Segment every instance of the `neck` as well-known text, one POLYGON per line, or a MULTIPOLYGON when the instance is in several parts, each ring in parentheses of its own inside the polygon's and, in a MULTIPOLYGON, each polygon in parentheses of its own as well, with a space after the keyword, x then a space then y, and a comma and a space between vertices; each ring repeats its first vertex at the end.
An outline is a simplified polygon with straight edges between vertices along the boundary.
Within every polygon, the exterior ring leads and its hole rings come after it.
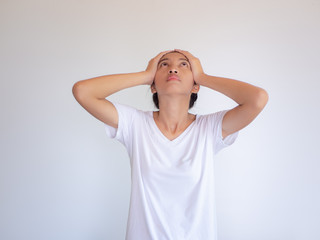
POLYGON ((189 108, 189 103, 190 99, 185 97, 178 97, 174 98, 170 97, 171 98, 162 97, 161 101, 159 101, 159 112, 155 115, 155 119, 158 125, 159 125, 167 131, 173 133, 178 132, 185 129, 196 117, 188 112, 189 108))

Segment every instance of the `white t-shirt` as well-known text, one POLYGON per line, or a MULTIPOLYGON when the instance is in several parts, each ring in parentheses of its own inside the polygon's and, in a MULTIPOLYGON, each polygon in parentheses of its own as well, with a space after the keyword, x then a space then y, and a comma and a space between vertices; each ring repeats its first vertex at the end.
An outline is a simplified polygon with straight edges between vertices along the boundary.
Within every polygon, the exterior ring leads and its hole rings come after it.
POLYGON ((217 240, 217 232, 214 187, 214 162, 215 154, 225 147, 232 144, 236 139, 238 132, 222 139, 222 119, 227 110, 207 115, 196 115, 196 120, 181 134, 173 140, 166 138, 159 129, 154 120, 152 111, 142 111, 121 104, 113 103, 118 112, 119 120, 117 129, 105 124, 106 133, 110 138, 114 138, 121 142, 127 149, 130 158, 131 172, 131 193, 126 236, 126 240, 217 240))

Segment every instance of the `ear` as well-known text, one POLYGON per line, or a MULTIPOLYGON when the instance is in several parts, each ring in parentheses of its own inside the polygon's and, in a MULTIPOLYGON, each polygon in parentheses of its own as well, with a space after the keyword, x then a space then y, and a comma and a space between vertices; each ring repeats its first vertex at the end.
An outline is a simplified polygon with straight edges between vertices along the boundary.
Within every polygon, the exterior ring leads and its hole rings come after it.
POLYGON ((200 85, 195 83, 193 86, 192 91, 191 89, 191 93, 198 93, 200 89, 200 85))
POLYGON ((151 86, 151 90, 152 94, 156 93, 157 92, 155 87, 155 83, 153 82, 151 86))

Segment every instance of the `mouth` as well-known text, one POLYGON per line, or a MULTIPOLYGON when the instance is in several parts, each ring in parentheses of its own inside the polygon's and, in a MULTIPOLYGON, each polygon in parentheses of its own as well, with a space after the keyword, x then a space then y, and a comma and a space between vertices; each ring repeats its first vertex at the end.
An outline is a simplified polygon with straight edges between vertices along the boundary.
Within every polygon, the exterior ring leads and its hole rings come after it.
POLYGON ((170 75, 172 76, 169 76, 167 80, 170 81, 176 80, 180 81, 179 77, 175 75, 170 75))

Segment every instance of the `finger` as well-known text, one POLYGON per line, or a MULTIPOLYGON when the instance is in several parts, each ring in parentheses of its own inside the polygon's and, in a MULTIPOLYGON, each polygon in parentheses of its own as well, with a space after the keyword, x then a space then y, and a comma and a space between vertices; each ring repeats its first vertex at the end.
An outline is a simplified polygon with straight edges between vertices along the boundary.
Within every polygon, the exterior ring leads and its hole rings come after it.
POLYGON ((185 55, 188 59, 193 58, 195 57, 190 53, 187 51, 179 49, 175 49, 175 51, 177 51, 185 55))
POLYGON ((174 50, 184 54, 188 54, 188 52, 184 50, 180 49, 174 49, 174 50))
POLYGON ((172 51, 173 50, 165 50, 167 51, 163 51, 158 54, 158 55, 154 58, 159 59, 166 54, 172 51))

